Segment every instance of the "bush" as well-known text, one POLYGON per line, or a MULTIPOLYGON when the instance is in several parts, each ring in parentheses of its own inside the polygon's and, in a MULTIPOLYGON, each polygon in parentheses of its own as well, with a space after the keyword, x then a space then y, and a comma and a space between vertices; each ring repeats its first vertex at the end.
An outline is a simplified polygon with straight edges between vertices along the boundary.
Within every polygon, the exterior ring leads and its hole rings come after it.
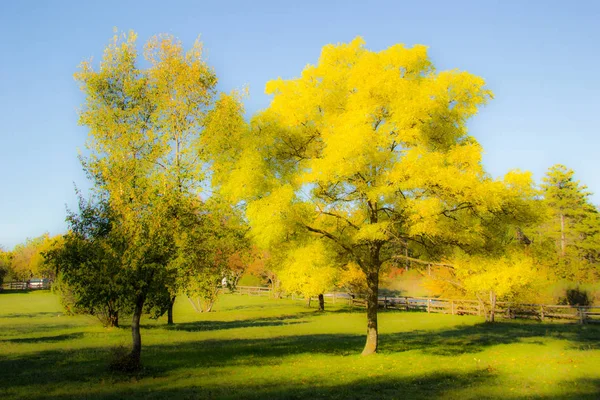
POLYGON ((575 306, 589 306, 593 304, 593 300, 586 290, 581 289, 578 287, 576 288, 567 289, 564 297, 560 298, 559 304, 575 306))

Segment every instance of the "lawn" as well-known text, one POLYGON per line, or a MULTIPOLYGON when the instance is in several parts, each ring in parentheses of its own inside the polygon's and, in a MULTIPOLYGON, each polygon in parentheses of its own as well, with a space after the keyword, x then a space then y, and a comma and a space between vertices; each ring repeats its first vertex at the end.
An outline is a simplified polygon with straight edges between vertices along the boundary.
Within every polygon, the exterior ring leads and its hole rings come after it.
POLYGON ((120 375, 109 371, 108 365, 115 348, 131 344, 129 327, 106 329, 90 316, 71 317, 63 315, 56 297, 48 291, 26 293, 0 293, 0 399, 121 399, 125 398, 156 399, 279 399, 323 398, 346 399, 556 399, 600 399, 600 327, 550 323, 504 321, 493 325, 485 324, 480 317, 454 316, 413 312, 381 312, 380 317, 381 346, 379 355, 360 357, 367 318, 362 311, 354 312, 342 305, 332 306, 324 314, 305 308, 301 302, 224 294, 212 313, 197 314, 183 297, 176 302, 174 327, 168 327, 164 320, 143 319, 143 371, 134 375, 120 375))

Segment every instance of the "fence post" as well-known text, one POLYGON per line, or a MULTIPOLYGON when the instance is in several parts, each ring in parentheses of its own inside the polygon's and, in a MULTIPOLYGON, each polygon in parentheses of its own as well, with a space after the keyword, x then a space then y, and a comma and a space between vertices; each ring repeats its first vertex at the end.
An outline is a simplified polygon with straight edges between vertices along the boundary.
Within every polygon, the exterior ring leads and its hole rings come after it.
POLYGON ((388 310, 386 309, 388 309, 387 302, 387 296, 385 296, 384 299, 384 309, 388 310))
POLYGON ((427 312, 430 313, 431 309, 431 299, 428 298, 427 301, 427 312))
POLYGON ((584 309, 582 307, 578 307, 579 315, 580 319, 579 322, 580 324, 584 324, 585 322, 585 318, 584 309))
POLYGON ((406 311, 409 311, 410 309, 409 302, 409 298, 407 297, 405 297, 406 311))
POLYGON ((544 313, 544 306, 542 305, 540 305, 540 315, 541 321, 544 321, 545 316, 544 313))
POLYGON ((454 315, 455 314, 454 301, 455 300, 452 300, 450 301, 451 305, 451 315, 454 315))

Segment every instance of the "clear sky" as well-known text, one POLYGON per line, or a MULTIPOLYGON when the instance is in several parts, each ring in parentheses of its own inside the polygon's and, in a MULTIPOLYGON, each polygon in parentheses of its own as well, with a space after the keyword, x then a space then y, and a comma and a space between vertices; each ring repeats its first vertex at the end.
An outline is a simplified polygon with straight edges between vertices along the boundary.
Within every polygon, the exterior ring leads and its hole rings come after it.
POLYGON ((72 76, 80 62, 93 56, 98 61, 115 28, 138 31, 140 45, 156 33, 170 33, 181 39, 187 48, 200 34, 209 60, 220 80, 219 89, 227 91, 247 85, 251 90, 245 106, 250 113, 267 106, 270 100, 263 92, 268 79, 297 77, 306 64, 316 62, 323 44, 346 42, 360 34, 370 49, 378 51, 396 43, 429 45, 430 54, 438 70, 458 68, 484 77, 496 98, 470 122, 471 133, 484 145, 484 164, 491 174, 498 177, 514 167, 532 171, 538 181, 552 164, 561 163, 576 171, 576 177, 597 193, 592 200, 600 204, 600 122, 600 1, 591 1, 400 1, 201 1, 9 1, 0 1, 0 242, 7 250, 28 237, 65 232, 65 205, 75 208, 74 183, 84 189, 89 187, 77 159, 77 148, 83 148, 87 130, 77 125, 77 110, 84 100, 72 76))

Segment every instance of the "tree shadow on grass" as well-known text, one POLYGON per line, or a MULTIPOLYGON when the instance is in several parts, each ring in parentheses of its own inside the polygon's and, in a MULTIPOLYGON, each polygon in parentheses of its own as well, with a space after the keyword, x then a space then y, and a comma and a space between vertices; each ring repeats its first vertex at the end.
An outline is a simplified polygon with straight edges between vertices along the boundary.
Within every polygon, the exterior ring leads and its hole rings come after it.
POLYGON ((4 336, 6 338, 0 340, 5 340, 12 339, 12 336, 16 336, 20 337, 25 336, 31 336, 53 332, 60 330, 72 330, 79 327, 71 324, 28 324, 22 323, 20 324, 2 326, 0 337, 4 336))
MULTIPOLYGON (((145 368, 138 378, 167 378, 172 371, 191 368, 254 367, 284 364, 288 356, 307 354, 326 354, 336 356, 356 355, 360 352, 365 340, 363 335, 324 334, 306 335, 294 335, 292 326, 287 336, 253 339, 213 339, 144 346, 142 357, 145 368)), ((490 346, 523 342, 543 344, 541 338, 549 337, 568 340, 575 346, 596 346, 600 335, 599 327, 547 324, 502 322, 497 324, 481 324, 434 331, 413 331, 381 335, 381 352, 388 353, 415 350, 434 355, 449 356, 479 352, 490 346)), ((93 387, 103 381, 117 381, 128 378, 108 372, 109 347, 77 350, 50 350, 21 356, 0 357, 0 382, 4 382, 2 387, 15 393, 26 392, 22 397, 44 392, 46 385, 73 385, 84 384, 93 387)), ((333 387, 315 388, 289 387, 284 386, 280 389, 269 387, 257 387, 240 392, 240 396, 246 398, 260 398, 359 398, 360 388, 349 385, 347 390, 333 387), (347 395, 337 395, 338 389, 347 395)), ((372 398, 418 398, 418 396, 402 395, 400 389, 405 391, 416 385, 415 394, 427 393, 427 386, 415 378, 402 382, 384 380, 370 388, 384 393, 372 398)), ((194 398, 195 388, 170 391, 161 388, 156 397, 143 395, 142 398, 194 398)), ((198 394, 199 398, 214 397, 237 397, 228 393, 225 388, 205 388, 198 394)), ((445 377, 445 389, 454 388, 453 379, 460 381, 459 377, 445 377)), ((264 319, 231 322, 243 322, 249 326, 264 319)), ((435 398, 439 393, 435 391, 422 398, 435 398)), ((117 393, 114 398, 130 397, 117 393)), ((278 323, 277 318, 265 322, 278 323)), ((224 325, 227 330, 235 325, 224 325)))
POLYGON ((285 315, 270 317, 258 318, 240 319, 228 321, 216 320, 209 320, 189 322, 178 323, 171 325, 166 325, 146 324, 142 325, 142 329, 161 329, 193 332, 221 330, 243 328, 248 328, 274 326, 282 326, 306 323, 304 319, 308 316, 316 314, 315 312, 308 311, 294 314, 285 315))
POLYGON ((38 337, 24 338, 16 338, 6 339, 0 340, 0 342, 15 343, 32 343, 55 342, 73 340, 81 338, 85 335, 81 332, 77 332, 75 333, 65 334, 59 335, 38 337))
POLYGON ((600 327, 582 326, 570 324, 549 324, 530 322, 499 322, 494 324, 483 323, 433 331, 421 331, 417 330, 383 335, 380 348, 384 352, 399 352, 413 350, 420 350, 429 354, 447 356, 452 356, 483 351, 486 347, 516 343, 526 341, 531 344, 536 344, 543 346, 544 342, 534 338, 551 338, 568 340, 572 343, 572 347, 582 350, 591 350, 600 348, 598 341, 600 334, 600 327))
MULTIPOLYGON (((466 387, 483 385, 494 379, 493 375, 483 370, 469 373, 437 373, 412 377, 375 377, 367 379, 357 379, 347 383, 337 384, 328 381, 326 374, 318 381, 305 384, 290 381, 264 384, 258 384, 251 381, 244 385, 233 386, 228 384, 225 378, 220 385, 185 386, 176 388, 160 387, 145 387, 137 393, 131 390, 108 393, 90 393, 85 397, 91 400, 104 399, 140 398, 149 399, 243 399, 254 400, 277 399, 328 399, 351 400, 376 399, 380 400, 395 399, 439 399, 447 396, 448 392, 455 390, 460 390, 466 387)), ((64 400, 73 398, 67 395, 61 395, 48 398, 56 400, 64 400)))

